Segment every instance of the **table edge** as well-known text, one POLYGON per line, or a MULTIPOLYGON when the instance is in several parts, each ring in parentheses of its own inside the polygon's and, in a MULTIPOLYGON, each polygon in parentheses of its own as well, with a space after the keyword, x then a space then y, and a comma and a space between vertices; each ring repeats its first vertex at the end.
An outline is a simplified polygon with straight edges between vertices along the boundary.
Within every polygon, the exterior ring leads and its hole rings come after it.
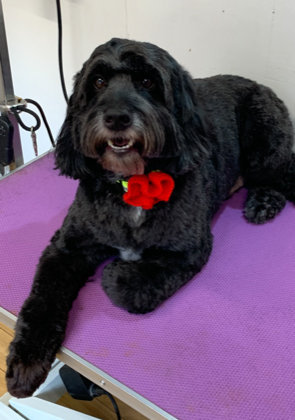
MULTIPOLYGON (((157 420, 179 420, 163 410, 112 377, 98 368, 94 366, 70 350, 62 346, 56 355, 58 359, 103 388, 109 392, 114 396, 120 399, 128 405, 150 419, 157 420)), ((0 321, 8 327, 14 329, 17 319, 17 317, 8 311, 1 307, 0 308, 0 321)))

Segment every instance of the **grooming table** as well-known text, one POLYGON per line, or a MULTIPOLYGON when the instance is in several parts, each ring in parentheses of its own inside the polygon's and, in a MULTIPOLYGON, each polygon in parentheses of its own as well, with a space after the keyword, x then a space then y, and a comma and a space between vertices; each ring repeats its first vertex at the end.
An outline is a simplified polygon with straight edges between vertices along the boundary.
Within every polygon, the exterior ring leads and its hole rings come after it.
MULTIPOLYGON (((85 284, 71 310, 64 346, 58 355, 60 359, 129 404, 151 419, 210 420, 295 420, 295 208, 290 202, 275 220, 261 226, 248 224, 241 213, 247 191, 241 190, 223 205, 213 221, 214 246, 210 260, 201 273, 152 313, 145 315, 134 315, 112 305, 100 286, 102 267, 98 268, 94 281, 85 284)), ((28 295, 39 256, 54 232, 60 226, 75 195, 77 182, 60 176, 53 169, 53 154, 48 154, 0 181, 0 193, 1 295, 2 321, 8 323, 17 315, 23 302, 28 295)))

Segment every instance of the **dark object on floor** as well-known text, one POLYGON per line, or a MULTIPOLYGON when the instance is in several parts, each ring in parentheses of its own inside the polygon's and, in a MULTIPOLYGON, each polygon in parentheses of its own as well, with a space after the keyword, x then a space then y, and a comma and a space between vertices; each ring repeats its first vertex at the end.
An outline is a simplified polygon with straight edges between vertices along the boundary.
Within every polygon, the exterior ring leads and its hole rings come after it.
POLYGON ((65 386, 67 391, 72 398, 79 400, 92 401, 93 399, 103 395, 107 395, 110 399, 113 405, 118 420, 122 419, 117 405, 113 397, 110 393, 91 381, 86 378, 65 364, 59 371, 62 380, 65 386))

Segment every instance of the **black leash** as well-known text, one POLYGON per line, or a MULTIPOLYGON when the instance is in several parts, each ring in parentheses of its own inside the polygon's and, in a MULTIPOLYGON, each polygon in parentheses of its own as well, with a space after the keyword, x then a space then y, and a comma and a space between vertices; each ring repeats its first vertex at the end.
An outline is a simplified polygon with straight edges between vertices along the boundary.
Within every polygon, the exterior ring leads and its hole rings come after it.
POLYGON ((18 105, 14 107, 9 108, 11 109, 10 110, 14 115, 16 119, 19 124, 24 130, 32 132, 31 131, 31 130, 36 131, 40 128, 41 124, 41 121, 38 115, 34 112, 29 109, 24 105, 18 105), (30 127, 25 124, 24 123, 20 117, 19 114, 22 112, 27 113, 31 115, 35 118, 36 121, 36 125, 30 127))
MULTIPOLYGON (((26 131, 31 132, 31 136, 33 141, 33 145, 36 157, 38 154, 36 135, 36 131, 41 127, 41 121, 39 116, 32 110, 28 109, 26 105, 17 105, 10 108, 10 110, 14 115, 19 125, 26 131), (22 120, 20 116, 22 112, 29 114, 35 118, 36 124, 31 126, 27 126, 22 120)), ((37 107, 40 113, 49 136, 52 146, 55 147, 55 142, 49 125, 44 112, 40 104, 32 99, 28 98, 24 100, 28 103, 32 104, 37 107)))

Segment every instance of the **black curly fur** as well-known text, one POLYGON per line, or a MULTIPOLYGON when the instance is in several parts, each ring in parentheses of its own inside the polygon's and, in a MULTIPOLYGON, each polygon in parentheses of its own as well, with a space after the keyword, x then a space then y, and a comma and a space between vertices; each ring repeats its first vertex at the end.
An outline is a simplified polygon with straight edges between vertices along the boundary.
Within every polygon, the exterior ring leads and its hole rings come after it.
POLYGON ((268 88, 246 79, 233 76, 219 76, 195 80, 166 52, 152 44, 114 39, 97 48, 77 76, 65 121, 58 139, 56 151, 56 164, 62 174, 80 179, 77 195, 61 228, 54 236, 40 259, 31 292, 20 313, 7 361, 7 384, 10 394, 19 397, 29 396, 44 381, 54 357, 64 338, 69 310, 80 289, 102 261, 111 256, 118 257, 103 270, 102 286, 113 303, 135 313, 146 313, 154 309, 200 271, 209 258, 212 246, 210 226, 213 215, 226 198, 238 177, 242 176, 249 192, 244 215, 251 222, 262 223, 274 217, 284 207, 286 199, 295 202, 295 159, 292 151, 293 131, 287 109, 281 100, 268 88), (138 209, 123 203, 123 189, 115 180, 144 170, 146 174, 153 170, 168 172, 175 179, 175 188, 168 203, 159 202, 153 209, 138 213, 138 209), (105 136, 106 131, 111 135, 124 136, 122 125, 131 123, 131 134, 136 137, 135 150, 119 156, 109 148, 105 136), (105 116, 111 109, 115 116, 124 111, 124 120, 116 121, 121 127, 113 127, 113 132, 106 130, 105 116), (136 256, 127 262, 119 258, 121 250, 128 250, 136 256), (99 77, 105 81, 101 89, 94 88, 95 80, 99 77), (152 80, 152 88, 145 88, 141 80, 152 80))

